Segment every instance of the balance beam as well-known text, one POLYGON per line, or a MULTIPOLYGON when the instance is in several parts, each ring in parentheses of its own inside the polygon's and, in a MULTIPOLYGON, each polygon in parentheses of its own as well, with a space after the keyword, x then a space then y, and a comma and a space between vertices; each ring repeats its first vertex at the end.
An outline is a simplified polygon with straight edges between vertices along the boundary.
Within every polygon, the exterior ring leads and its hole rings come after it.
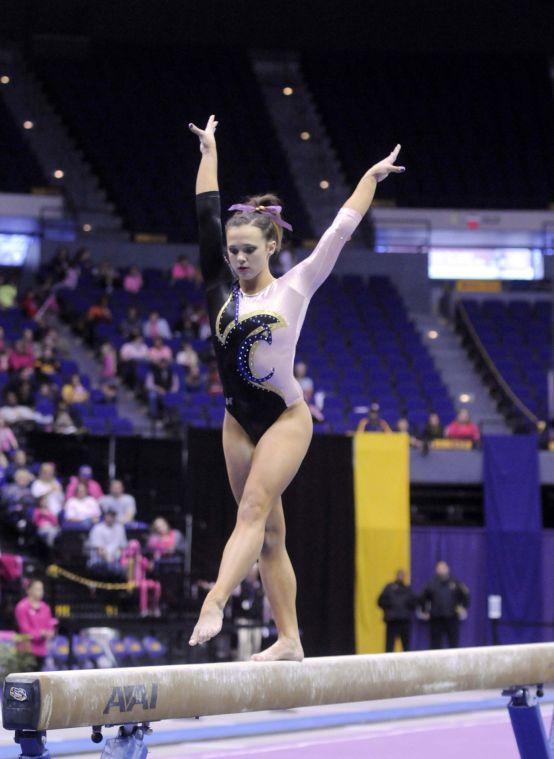
POLYGON ((84 726, 97 726, 244 712, 385 699, 479 689, 499 689, 554 681, 554 643, 534 644, 388 654, 331 657, 307 659, 302 662, 258 662, 182 665, 95 670, 12 674, 6 679, 3 700, 3 724, 6 729, 39 731, 84 726))

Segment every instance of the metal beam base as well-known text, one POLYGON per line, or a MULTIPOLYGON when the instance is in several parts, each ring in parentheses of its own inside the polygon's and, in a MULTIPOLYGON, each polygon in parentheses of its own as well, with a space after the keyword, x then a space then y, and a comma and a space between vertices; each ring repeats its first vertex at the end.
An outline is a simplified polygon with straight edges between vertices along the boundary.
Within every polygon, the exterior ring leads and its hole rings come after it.
MULTIPOLYGON (((510 696, 511 700, 508 705, 508 709, 514 733, 521 759, 550 759, 554 758, 545 729, 537 697, 531 695, 528 688, 516 686, 502 692, 502 696, 510 696)), ((537 690, 538 698, 543 695, 542 685, 538 685, 537 690)))

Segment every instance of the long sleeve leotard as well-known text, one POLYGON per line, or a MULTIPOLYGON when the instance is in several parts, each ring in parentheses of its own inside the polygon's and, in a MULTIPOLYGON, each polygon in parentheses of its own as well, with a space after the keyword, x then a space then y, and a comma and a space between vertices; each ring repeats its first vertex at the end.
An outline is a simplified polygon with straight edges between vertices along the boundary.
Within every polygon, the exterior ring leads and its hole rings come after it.
POLYGON ((286 408, 303 397, 302 390, 293 373, 296 346, 310 299, 331 272, 341 250, 361 220, 361 215, 353 209, 342 208, 311 254, 281 277, 252 296, 242 292, 226 261, 220 207, 219 192, 204 192, 196 196, 199 233, 201 272, 205 283, 209 315, 215 351, 224 392, 226 409, 241 425, 255 443, 286 408))

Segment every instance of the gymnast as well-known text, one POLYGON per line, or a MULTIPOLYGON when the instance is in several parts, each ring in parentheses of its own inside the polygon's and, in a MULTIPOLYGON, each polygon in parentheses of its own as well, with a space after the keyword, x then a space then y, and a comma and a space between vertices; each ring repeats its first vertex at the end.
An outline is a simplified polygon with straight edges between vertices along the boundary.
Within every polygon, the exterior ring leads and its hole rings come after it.
POLYGON ((201 645, 221 631, 224 606, 235 587, 241 583, 256 560, 278 632, 278 640, 266 650, 252 657, 255 661, 302 660, 304 655, 300 640, 296 610, 296 577, 285 546, 285 522, 281 496, 296 474, 308 450, 312 435, 312 419, 300 387, 293 375, 295 349, 310 299, 329 275, 343 247, 369 209, 378 182, 405 169, 394 164, 401 148, 399 144, 388 156, 367 171, 311 254, 279 278, 274 278, 268 265, 271 256, 280 250, 283 230, 292 228, 282 217, 280 199, 270 194, 252 197, 245 203, 229 207, 235 213, 227 220, 223 237, 217 174, 217 154, 215 132, 218 122, 211 115, 204 130, 191 123, 188 128, 199 137, 201 157, 196 183, 196 200, 199 229, 200 265, 205 287, 214 345, 225 398, 223 448, 229 480, 238 508, 236 524, 224 550, 216 583, 207 595, 189 643, 201 645))

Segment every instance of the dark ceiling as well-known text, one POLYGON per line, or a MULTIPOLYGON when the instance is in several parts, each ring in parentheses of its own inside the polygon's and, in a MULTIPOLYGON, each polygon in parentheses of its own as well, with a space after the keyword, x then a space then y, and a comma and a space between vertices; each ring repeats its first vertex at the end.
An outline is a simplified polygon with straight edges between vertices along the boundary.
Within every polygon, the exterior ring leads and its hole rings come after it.
POLYGON ((147 44, 220 45, 254 48, 284 47, 295 48, 315 47, 422 50, 469 50, 473 49, 554 51, 554 0, 363 0, 353 1, 275 0, 149 0, 1 0, 0 36, 29 43, 38 35, 86 35, 95 39, 133 41, 147 44))

